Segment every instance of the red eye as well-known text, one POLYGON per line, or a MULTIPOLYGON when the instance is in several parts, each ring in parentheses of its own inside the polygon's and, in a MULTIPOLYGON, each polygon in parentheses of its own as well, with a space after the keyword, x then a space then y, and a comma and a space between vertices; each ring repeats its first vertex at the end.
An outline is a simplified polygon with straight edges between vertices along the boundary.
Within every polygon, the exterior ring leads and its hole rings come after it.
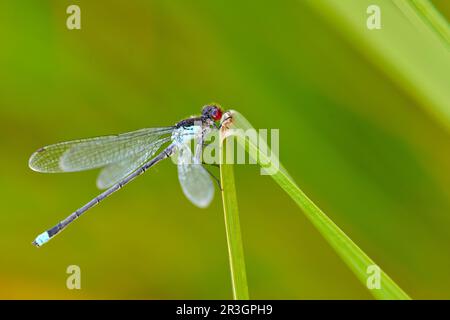
POLYGON ((216 121, 220 120, 222 116, 222 112, 219 108, 215 108, 217 109, 214 109, 211 113, 212 118, 216 121))

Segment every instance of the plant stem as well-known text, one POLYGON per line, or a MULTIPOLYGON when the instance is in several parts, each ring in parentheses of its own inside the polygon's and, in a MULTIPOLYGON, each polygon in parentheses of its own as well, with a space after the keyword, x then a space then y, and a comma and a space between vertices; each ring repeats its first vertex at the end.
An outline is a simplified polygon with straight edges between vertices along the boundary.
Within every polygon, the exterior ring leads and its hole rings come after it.
POLYGON ((230 267, 233 293, 233 298, 236 300, 248 300, 249 298, 245 264, 241 233, 240 227, 239 216, 235 186, 234 174, 232 165, 220 163, 220 173, 222 192, 225 226, 227 241, 230 267))
MULTIPOLYGON (((280 163, 276 156, 276 164, 273 158, 269 159, 266 152, 260 152, 261 147, 265 150, 270 150, 265 142, 260 139, 257 143, 245 137, 245 131, 253 128, 249 122, 239 113, 235 111, 229 111, 231 117, 228 125, 222 129, 222 141, 228 136, 232 137, 234 135, 238 137, 237 141, 242 147, 246 148, 247 152, 255 158, 262 167, 267 167, 262 164, 278 165, 278 170, 271 176, 279 185, 296 203, 300 207, 307 217, 340 257, 345 262, 355 275, 376 299, 397 299, 401 300, 410 298, 382 269, 378 267, 372 259, 362 250, 299 188, 280 163), (374 268, 378 270, 378 277, 380 284, 379 288, 370 289, 368 284, 374 273, 368 272, 374 268)), ((220 173, 229 178, 223 181, 229 185, 223 185, 224 209, 230 206, 236 210, 235 220, 237 217, 237 206, 235 193, 229 194, 231 186, 234 193, 234 176, 228 172, 227 164, 220 167, 226 169, 220 173)), ((242 254, 242 266, 238 266, 245 272, 243 261, 242 246, 240 246, 240 250, 233 247, 240 245, 240 237, 239 224, 237 220, 237 226, 231 225, 239 236, 234 243, 229 241, 230 252, 236 249, 233 256, 237 254, 242 254)), ((230 224, 227 220, 227 212, 226 215, 226 224, 230 224)), ((233 265, 232 272, 233 278, 237 278, 233 273, 233 265)), ((233 254, 230 253, 231 260, 233 254)), ((239 259, 233 263, 239 262, 239 259)))

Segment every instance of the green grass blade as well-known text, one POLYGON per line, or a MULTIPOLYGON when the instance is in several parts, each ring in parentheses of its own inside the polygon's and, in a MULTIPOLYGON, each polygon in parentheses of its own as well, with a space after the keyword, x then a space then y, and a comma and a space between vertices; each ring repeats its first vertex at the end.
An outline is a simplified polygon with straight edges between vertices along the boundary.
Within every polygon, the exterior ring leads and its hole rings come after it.
POLYGON ((449 57, 449 42, 450 28, 448 22, 440 14, 429 0, 323 0, 308 0, 307 3, 325 18, 327 22, 333 24, 337 30, 371 62, 438 122, 442 124, 446 129, 450 131, 450 91, 448 87, 450 70, 449 57), (379 5, 381 12, 381 30, 368 30, 365 25, 368 17, 366 10, 369 6, 374 4, 379 5))
MULTIPOLYGON (((278 161, 279 169, 272 177, 281 187, 298 205, 317 229, 333 248, 335 251, 349 267, 360 281, 366 286, 369 274, 367 272, 368 267, 376 265, 374 261, 367 256, 347 235, 308 198, 296 184, 278 161)), ((411 299, 385 272, 381 270, 380 289, 372 289, 368 291, 377 299, 411 299)), ((239 131, 228 130, 230 129, 241 129, 245 130, 254 129, 242 115, 235 111, 230 111, 232 115, 232 119, 223 130, 223 136, 234 135, 240 135, 239 131)), ((251 140, 237 139, 238 143, 244 146, 250 154, 258 154, 258 163, 270 163, 266 153, 260 153, 258 147, 251 140)), ((266 146, 268 151, 270 149, 266 146)))
POLYGON ((233 293, 233 298, 237 300, 248 300, 249 298, 248 288, 245 265, 244 255, 240 227, 238 207, 235 186, 233 166, 229 164, 220 163, 220 174, 225 224, 229 258, 233 293))
POLYGON ((430 24, 432 30, 434 30, 442 39, 445 45, 450 48, 450 27, 448 22, 434 6, 429 0, 413 0, 409 3, 407 2, 405 3, 416 7, 417 12, 421 13, 424 18, 425 22, 430 24))

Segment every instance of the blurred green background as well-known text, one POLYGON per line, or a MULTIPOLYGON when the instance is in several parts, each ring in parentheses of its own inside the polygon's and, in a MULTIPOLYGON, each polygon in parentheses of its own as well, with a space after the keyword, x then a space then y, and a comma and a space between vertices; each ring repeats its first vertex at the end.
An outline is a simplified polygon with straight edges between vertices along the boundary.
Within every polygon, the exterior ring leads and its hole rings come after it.
MULTIPOLYGON (((448 119, 433 108, 449 109, 450 61, 448 51, 420 41, 420 32, 386 1, 343 0, 358 25, 352 28, 338 11, 329 10, 333 0, 323 1, 161 1, 13 0, 0 2, 0 115, 1 123, 0 192, 2 203, 0 214, 0 298, 79 299, 229 299, 232 295, 220 193, 208 210, 197 209, 184 198, 178 183, 175 167, 167 160, 88 213, 46 246, 38 250, 30 244, 36 235, 50 227, 99 193, 95 186, 96 171, 70 174, 46 175, 33 172, 27 166, 29 155, 41 146, 65 140, 123 132, 146 127, 170 125, 187 116, 198 113, 204 104, 215 101, 241 112, 257 128, 280 128, 280 160, 304 191, 413 298, 450 298, 450 147, 448 119), (417 79, 398 77, 381 57, 396 47, 370 47, 371 37, 388 38, 401 32, 404 53, 416 54, 417 79), (378 3, 392 14, 383 15, 383 30, 368 32, 365 28, 367 3, 378 3), (73 3, 81 6, 82 30, 66 29, 66 8, 73 3), (66 289, 66 267, 71 264, 80 265, 82 290, 66 289)), ((261 176, 256 166, 236 166, 236 179, 250 294, 254 299, 371 299, 371 295, 342 262, 289 197, 267 176, 261 176)), ((449 17, 450 1, 434 1, 441 12, 449 17)), ((395 65, 413 61, 409 54, 401 55, 395 65)))

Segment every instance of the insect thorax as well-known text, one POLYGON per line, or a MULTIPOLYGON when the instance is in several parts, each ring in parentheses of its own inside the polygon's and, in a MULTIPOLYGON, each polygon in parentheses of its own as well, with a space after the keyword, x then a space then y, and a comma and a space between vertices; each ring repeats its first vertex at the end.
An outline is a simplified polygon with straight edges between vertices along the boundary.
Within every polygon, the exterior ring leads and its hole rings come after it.
POLYGON ((171 137, 172 141, 178 144, 183 144, 195 138, 201 133, 202 127, 198 125, 191 125, 193 126, 185 127, 181 127, 174 130, 171 137))

